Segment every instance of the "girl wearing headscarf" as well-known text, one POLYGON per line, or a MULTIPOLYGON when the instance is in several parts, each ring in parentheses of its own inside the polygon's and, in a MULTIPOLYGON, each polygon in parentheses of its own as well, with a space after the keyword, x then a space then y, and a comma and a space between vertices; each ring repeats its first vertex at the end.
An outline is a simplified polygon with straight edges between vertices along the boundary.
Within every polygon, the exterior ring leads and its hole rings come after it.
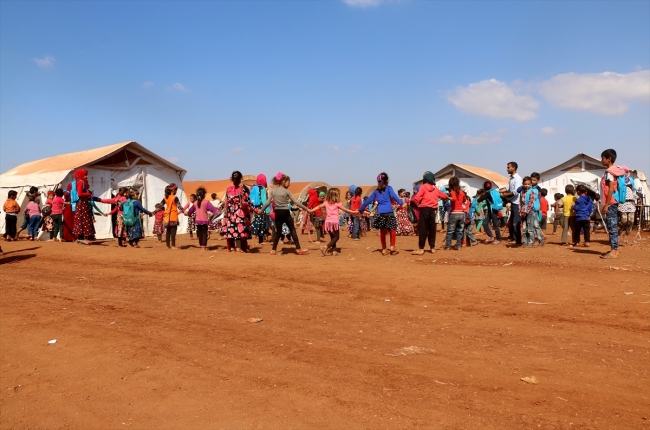
POLYGON ((95 231, 93 220, 92 207, 91 202, 92 194, 89 190, 88 179, 88 171, 82 168, 75 171, 73 185, 71 190, 72 204, 75 205, 74 212, 74 218, 73 233, 78 237, 78 243, 89 245, 94 237, 95 231))
POLYGON ((435 252, 436 229, 436 214, 438 210, 439 201, 448 199, 448 195, 435 186, 435 177, 432 172, 428 171, 423 174, 423 183, 416 194, 412 199, 412 204, 417 205, 418 211, 418 226, 419 240, 418 247, 420 248, 412 253, 414 255, 420 255, 424 254, 424 248, 427 240, 431 254, 435 252))
MULTIPOLYGON (((251 188, 250 197, 253 207, 256 210, 261 208, 265 204, 268 199, 268 193, 267 189, 268 185, 266 176, 263 174, 259 174, 256 179, 256 184, 251 188)), ((270 206, 265 211, 254 215, 251 228, 252 232, 252 235, 257 236, 260 244, 262 244, 267 233, 268 229, 268 222, 270 211, 270 206)))
POLYGON ((241 183, 243 175, 238 171, 234 171, 231 176, 232 185, 227 190, 224 199, 224 215, 222 227, 222 234, 227 240, 227 246, 229 250, 233 249, 237 252, 248 252, 248 247, 247 240, 251 237, 249 224, 246 220, 252 204, 249 197, 241 183))

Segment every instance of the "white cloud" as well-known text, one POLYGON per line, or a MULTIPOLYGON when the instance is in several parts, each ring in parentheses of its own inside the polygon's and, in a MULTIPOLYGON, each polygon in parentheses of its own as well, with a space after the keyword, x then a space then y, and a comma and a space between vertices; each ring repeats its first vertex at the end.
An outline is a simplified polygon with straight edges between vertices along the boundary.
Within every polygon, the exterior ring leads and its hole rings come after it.
POLYGON ((353 145, 347 152, 350 154, 358 153, 359 152, 363 150, 363 147, 358 145, 353 145))
POLYGON ((622 74, 610 72, 587 74, 568 73, 557 75, 539 85, 539 91, 551 105, 562 108, 578 110, 584 110, 605 115, 621 115, 629 110, 629 102, 637 100, 646 102, 650 102, 650 70, 643 70, 626 74, 622 74))
POLYGON ((474 136, 467 134, 457 137, 450 135, 446 135, 440 138, 436 138, 431 140, 431 142, 436 143, 460 144, 467 145, 481 145, 495 143, 502 141, 502 136, 498 135, 492 135, 488 132, 484 132, 479 135, 474 136))
POLYGON ((153 82, 147 81, 142 84, 142 86, 144 89, 148 89, 152 88, 155 84, 153 82))
POLYGON ((387 0, 342 0, 346 5, 354 7, 358 7, 362 8, 373 7, 380 5, 380 4, 385 2, 387 0))
POLYGON ((54 66, 54 62, 56 61, 54 57, 47 55, 43 58, 34 58, 32 59, 36 65, 40 67, 45 69, 47 68, 51 68, 54 66))
POLYGON ((340 147, 333 145, 328 145, 327 148, 327 150, 335 152, 340 152, 340 147))
POLYGON ((450 135, 445 135, 444 137, 432 139, 433 142, 436 143, 456 143, 456 140, 454 136, 450 135))
POLYGON ((517 95, 510 86, 495 79, 491 79, 471 84, 466 87, 457 87, 455 91, 447 95, 447 99, 463 112, 503 119, 514 119, 518 121, 528 121, 537 118, 536 110, 539 108, 539 102, 534 98, 528 95, 517 95))
POLYGON ((228 154, 229 155, 234 155, 242 152, 245 150, 241 147, 235 147, 237 148, 233 148, 228 154))
POLYGON ((556 134, 560 132, 560 130, 553 127, 548 126, 540 129, 539 131, 541 134, 552 135, 556 134))
POLYGON ((170 162, 175 164, 179 162, 180 160, 181 159, 175 156, 169 156, 171 157, 166 157, 166 160, 170 162))
POLYGON ((175 84, 167 85, 164 87, 169 91, 183 92, 187 92, 188 90, 183 84, 179 83, 173 83, 175 84))

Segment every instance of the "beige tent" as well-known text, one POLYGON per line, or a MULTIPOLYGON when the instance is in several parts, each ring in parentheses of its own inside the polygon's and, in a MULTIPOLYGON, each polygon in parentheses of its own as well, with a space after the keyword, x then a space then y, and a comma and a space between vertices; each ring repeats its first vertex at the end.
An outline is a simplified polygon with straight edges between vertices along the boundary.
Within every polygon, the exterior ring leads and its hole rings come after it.
MULTIPOLYGON (((51 157, 22 164, 0 175, 0 205, 5 203, 9 189, 18 191, 18 202, 24 207, 26 203, 26 195, 31 186, 36 186, 42 192, 66 186, 71 182, 74 170, 82 167, 88 170, 88 181, 93 194, 101 198, 110 198, 119 187, 128 186, 140 190, 142 205, 152 211, 156 203, 162 201, 165 186, 172 182, 179 185, 178 196, 182 203, 186 202, 181 183, 186 171, 154 153, 134 141, 130 141, 93 149, 51 157)), ((95 228, 99 239, 112 237, 111 217, 96 217, 95 228)), ((154 225, 145 217, 144 231, 150 233, 154 225)), ((182 216, 179 231, 185 231, 187 222, 182 216)), ((97 203, 102 211, 109 212, 111 206, 97 203)), ((0 217, 0 229, 4 228, 4 217, 0 217)))

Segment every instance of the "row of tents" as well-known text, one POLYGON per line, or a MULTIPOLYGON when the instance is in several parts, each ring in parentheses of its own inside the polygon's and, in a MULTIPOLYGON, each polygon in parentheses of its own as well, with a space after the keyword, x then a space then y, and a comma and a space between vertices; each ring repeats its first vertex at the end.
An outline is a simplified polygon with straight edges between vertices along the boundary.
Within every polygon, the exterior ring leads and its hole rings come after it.
MULTIPOLYGON (((118 188, 125 186, 139 190, 144 207, 151 208, 163 198, 165 185, 173 182, 179 185, 178 197, 183 204, 187 203, 189 194, 201 186, 205 187, 209 194, 216 193, 221 200, 227 188, 231 183, 229 179, 213 181, 183 181, 186 171, 134 141, 129 141, 94 149, 56 156, 23 164, 0 175, 0 203, 4 204, 10 189, 18 191, 18 201, 24 209, 27 203, 26 195, 32 185, 44 192, 65 186, 72 181, 72 173, 78 168, 87 168, 90 187, 94 194, 102 198, 111 198, 118 188)), ((541 172, 541 187, 547 189, 550 197, 557 192, 563 193, 566 185, 584 184, 599 191, 599 181, 605 170, 599 160, 586 154, 581 153, 556 166, 541 172)), ((491 182, 500 189, 508 184, 508 179, 504 176, 484 168, 451 163, 434 173, 439 186, 446 186, 451 177, 458 177, 464 190, 473 196, 486 180, 491 182)), ((338 186, 316 181, 312 182, 292 182, 289 190, 301 200, 305 198, 308 190, 312 188, 323 191, 333 187, 346 191, 348 186, 338 186)), ((111 238, 113 223, 110 217, 96 217, 95 227, 98 239, 111 238)), ((630 170, 637 189, 641 189, 645 203, 650 193, 645 175, 638 170, 630 170)), ((253 186, 256 176, 246 174, 243 179, 244 185, 253 186)), ((368 186, 361 185, 364 197, 376 190, 376 185, 368 186)), ((154 224, 145 217, 144 230, 150 234, 154 224)), ((182 216, 178 232, 186 232, 187 219, 182 216)), ((4 217, 0 217, 0 229, 4 231, 4 217)), ((109 211, 108 205, 102 206, 109 211)))

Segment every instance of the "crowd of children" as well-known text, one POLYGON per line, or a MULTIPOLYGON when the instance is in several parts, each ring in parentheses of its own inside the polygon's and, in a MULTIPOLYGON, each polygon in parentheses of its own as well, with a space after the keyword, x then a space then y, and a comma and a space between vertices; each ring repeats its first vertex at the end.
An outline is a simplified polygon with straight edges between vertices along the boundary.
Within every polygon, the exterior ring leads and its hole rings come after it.
MULTIPOLYGON (((87 171, 79 168, 65 191, 61 188, 48 192, 46 202, 41 205, 39 189, 32 187, 27 195, 22 227, 17 232, 17 222, 21 211, 16 191, 10 190, 4 208, 6 224, 4 238, 9 241, 17 240, 22 230, 27 230, 29 240, 37 240, 41 231, 48 232, 51 241, 73 240, 88 245, 94 240, 94 216, 115 216, 114 234, 120 247, 139 247, 139 241, 144 235, 141 218, 146 215, 155 217, 152 232, 171 249, 176 249, 176 235, 180 214, 188 216, 188 231, 192 240, 195 231, 200 249, 206 250, 210 233, 217 231, 226 241, 228 251, 249 252, 249 239, 256 236, 260 245, 272 238, 271 254, 275 254, 280 240, 287 239, 294 244, 298 255, 307 254, 307 250, 301 247, 292 212, 301 210, 299 229, 317 234, 314 243, 320 244, 323 235, 328 234, 331 240, 320 250, 324 256, 337 256, 341 227, 346 225, 352 240, 357 240, 370 229, 376 230, 380 238, 382 255, 398 254, 396 236, 419 235, 418 248, 412 254, 423 255, 427 244, 430 252, 435 252, 437 223, 446 231, 444 249, 461 250, 463 245, 472 246, 479 244, 473 232, 484 230, 487 237, 485 244, 499 245, 502 240, 501 228, 507 226, 511 243, 525 247, 544 246, 549 212, 546 189, 540 188, 538 172, 522 178, 517 173, 517 163, 511 161, 508 165, 509 185, 499 191, 490 180, 470 198, 456 176, 449 179, 447 188, 437 186, 433 172, 424 172, 421 185, 413 187, 413 196, 402 188, 396 194, 385 171, 378 175, 376 190, 364 198, 362 188, 351 186, 342 201, 339 189, 323 191, 309 190, 305 202, 298 201, 289 190, 290 177, 280 172, 273 179, 274 188, 269 188, 265 176, 260 174, 252 188, 242 185, 242 173, 234 171, 222 202, 213 194, 208 202, 206 189, 200 186, 183 207, 177 195, 178 185, 168 184, 162 201, 150 212, 141 205, 137 190, 120 188, 112 199, 98 199, 88 188, 87 171), (104 214, 94 202, 113 205, 111 212, 104 214)), ((615 258, 618 253, 618 230, 631 233, 636 209, 636 195, 628 167, 615 165, 616 152, 608 148, 601 156, 606 171, 601 180, 602 197, 584 184, 566 185, 564 195, 556 192, 552 207, 554 215, 552 235, 562 228, 561 243, 574 247, 590 245, 592 220, 594 233, 600 224, 609 235, 611 249, 601 258, 615 258)))

